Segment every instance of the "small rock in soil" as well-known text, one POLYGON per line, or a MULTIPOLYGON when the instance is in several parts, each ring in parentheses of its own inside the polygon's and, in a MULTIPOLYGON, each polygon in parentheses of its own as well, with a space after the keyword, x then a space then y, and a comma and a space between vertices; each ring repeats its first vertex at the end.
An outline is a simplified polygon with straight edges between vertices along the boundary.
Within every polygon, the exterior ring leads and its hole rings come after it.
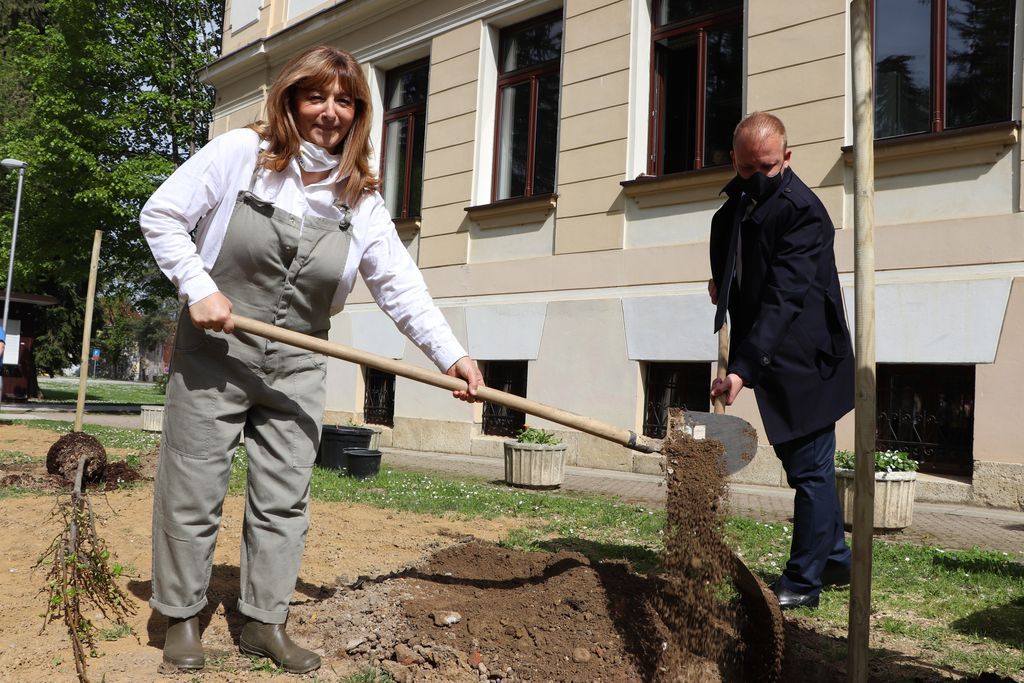
POLYGON ((433 617, 435 625, 441 627, 450 626, 459 622, 462 618, 460 614, 456 612, 436 612, 433 617))
POLYGON ((395 661, 406 666, 416 664, 421 664, 425 661, 420 655, 407 645, 403 644, 399 644, 395 646, 395 661))
POLYGON ((583 647, 576 647, 572 653, 572 658, 575 663, 585 663, 590 661, 591 657, 589 650, 583 647))

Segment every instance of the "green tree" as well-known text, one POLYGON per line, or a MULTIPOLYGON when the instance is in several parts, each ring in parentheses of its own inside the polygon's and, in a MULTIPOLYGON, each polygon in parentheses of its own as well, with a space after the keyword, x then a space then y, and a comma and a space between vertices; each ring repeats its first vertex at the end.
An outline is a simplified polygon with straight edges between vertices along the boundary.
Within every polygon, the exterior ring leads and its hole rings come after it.
MULTIPOLYGON (((207 139, 213 103, 213 90, 199 82, 196 73, 218 56, 224 1, 196 0, 48 0, 41 21, 27 21, 30 2, 20 1, 16 24, 7 35, 4 63, 14 70, 9 81, 0 78, 0 102, 12 97, 15 83, 22 89, 22 104, 0 129, 0 154, 28 161, 17 249, 15 289, 54 294, 71 313, 47 313, 47 319, 61 328, 49 330, 38 339, 37 352, 49 368, 63 359, 78 359, 81 323, 93 230, 105 232, 97 288, 104 297, 127 297, 134 305, 149 299, 161 300, 172 294, 169 283, 152 268, 152 258, 137 226, 138 211, 155 187, 207 139)), ((10 224, 15 174, 0 177, 0 208, 4 227, 10 224)), ((0 237, 0 260, 6 262, 9 252, 9 235, 0 237)), ((93 329, 98 332, 108 323, 97 313, 93 329)))
POLYGON ((141 317, 126 297, 117 295, 116 297, 103 297, 97 303, 104 324, 97 333, 93 346, 100 349, 103 365, 108 369, 111 376, 121 379, 127 375, 126 370, 137 350, 137 343, 141 317))

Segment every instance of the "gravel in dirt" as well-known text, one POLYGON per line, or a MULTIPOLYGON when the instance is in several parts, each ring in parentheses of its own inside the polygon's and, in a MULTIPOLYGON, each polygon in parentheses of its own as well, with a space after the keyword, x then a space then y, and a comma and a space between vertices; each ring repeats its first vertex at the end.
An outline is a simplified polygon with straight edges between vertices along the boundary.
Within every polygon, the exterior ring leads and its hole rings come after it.
POLYGON ((658 582, 633 573, 623 562, 592 562, 578 552, 539 553, 521 552, 471 540, 466 540, 436 553, 424 563, 390 576, 353 582, 317 604, 293 608, 291 629, 316 647, 339 658, 355 659, 383 668, 400 683, 503 680, 516 681, 653 681, 669 635, 652 605, 658 582))

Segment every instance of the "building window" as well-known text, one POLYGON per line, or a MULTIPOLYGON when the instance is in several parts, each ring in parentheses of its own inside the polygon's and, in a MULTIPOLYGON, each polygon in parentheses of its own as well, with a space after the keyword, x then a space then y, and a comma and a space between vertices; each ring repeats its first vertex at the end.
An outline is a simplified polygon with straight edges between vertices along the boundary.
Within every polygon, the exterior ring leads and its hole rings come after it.
MULTIPOLYGON (((483 375, 486 386, 526 398, 528 361, 484 361, 483 366, 483 375)), ((525 426, 525 414, 501 405, 484 401, 483 406, 483 434, 490 435, 512 437, 525 426)))
POLYGON ((394 218, 420 217, 422 198, 424 146, 429 60, 423 60, 388 72, 385 77, 384 124, 381 167, 382 189, 387 209, 394 218))
POLYGON ((920 471, 969 476, 973 468, 973 425, 975 390, 975 367, 971 365, 877 364, 877 406, 876 447, 880 450, 902 450, 920 462, 920 471))
POLYGON ((707 362, 684 362, 674 363, 652 362, 647 364, 645 396, 644 435, 653 438, 664 438, 667 432, 668 418, 668 410, 671 406, 688 410, 708 411, 710 407, 711 364, 707 362))
POLYGON ((364 410, 364 420, 368 423, 394 427, 394 421, 395 375, 372 368, 366 368, 365 379, 364 410))
POLYGON ((562 18, 559 12, 504 29, 500 36, 497 105, 497 121, 493 199, 498 200, 552 193, 555 189, 555 174, 558 134, 558 121, 562 40, 562 18))
POLYGON ((875 133, 878 138, 944 130, 1010 120, 1012 95, 1014 0, 875 0, 875 133))
POLYGON ((733 130, 742 114, 743 54, 742 3, 735 0, 654 0, 652 66, 648 174, 659 175, 729 164, 733 130))

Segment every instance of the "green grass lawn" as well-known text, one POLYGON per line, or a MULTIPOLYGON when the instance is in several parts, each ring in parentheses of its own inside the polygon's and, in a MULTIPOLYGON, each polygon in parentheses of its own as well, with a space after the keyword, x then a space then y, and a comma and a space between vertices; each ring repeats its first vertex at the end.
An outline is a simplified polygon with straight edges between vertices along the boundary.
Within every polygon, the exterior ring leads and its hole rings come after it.
MULTIPOLYGON (((163 405, 165 396, 154 382, 121 382, 99 379, 87 379, 85 401, 92 403, 130 404, 149 405, 163 405)), ((44 398, 30 400, 30 403, 63 404, 73 405, 77 402, 78 382, 74 381, 40 378, 39 385, 44 398)))
MULTIPOLYGON (((876 541, 873 550, 872 611, 872 642, 883 635, 904 638, 923 650, 922 661, 970 676, 989 671, 1018 678, 1024 669, 1024 564, 1020 548, 997 552, 979 550, 945 551, 939 548, 876 541)), ((384 468, 377 478, 361 480, 338 475, 335 470, 314 469, 310 493, 317 500, 361 503, 379 507, 461 519, 502 517, 523 520, 523 526, 512 530, 502 543, 508 547, 531 550, 576 550, 593 559, 626 558, 641 572, 658 571, 665 512, 602 497, 581 495, 567 491, 539 492, 510 488, 481 479, 461 478, 384 468)), ((792 530, 789 524, 766 524, 744 518, 730 518, 724 532, 752 570, 769 583, 778 577, 788 556, 792 530)), ((791 612, 822 633, 847 630, 849 589, 825 590, 818 609, 791 612)), ((91 427, 85 428, 107 446, 149 448, 159 436, 138 430, 91 427)), ((244 448, 239 448, 232 469, 230 492, 243 493, 247 462, 244 448)), ((69 424, 23 421, 30 426, 67 430, 69 424)), ((6 451, 0 457, 16 462, 21 455, 6 451)))

